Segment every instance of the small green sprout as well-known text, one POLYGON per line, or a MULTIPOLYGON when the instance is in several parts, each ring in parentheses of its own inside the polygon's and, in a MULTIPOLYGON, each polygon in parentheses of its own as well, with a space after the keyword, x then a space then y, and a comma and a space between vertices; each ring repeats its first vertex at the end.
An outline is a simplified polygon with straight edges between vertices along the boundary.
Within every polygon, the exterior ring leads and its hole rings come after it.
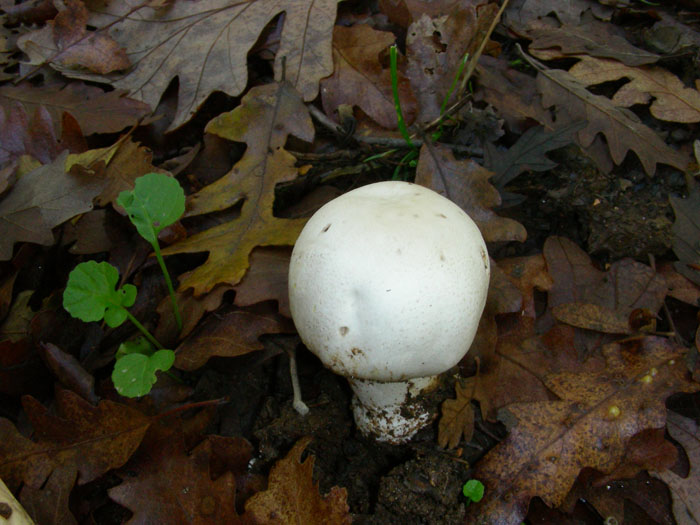
POLYGON ((171 279, 164 262, 158 241, 158 235, 163 229, 177 221, 185 211, 185 197, 183 189, 175 178, 159 173, 149 173, 136 179, 134 189, 130 191, 122 191, 115 202, 126 210, 131 221, 141 236, 151 244, 154 250, 157 260, 165 278, 178 328, 182 330, 182 321, 171 279))
POLYGON ((167 373, 174 361, 174 351, 165 350, 150 333, 127 309, 134 304, 137 291, 135 286, 127 284, 116 290, 119 277, 117 269, 106 262, 87 261, 79 264, 71 271, 63 296, 63 306, 73 316, 85 322, 104 321, 112 328, 119 327, 127 318, 139 329, 146 339, 138 345, 121 344, 112 376, 117 392, 127 397, 135 397, 147 394, 156 380, 155 372, 160 369, 167 373), (153 347, 160 349, 153 353, 153 347))
POLYGON ((465 483, 463 487, 463 493, 465 497, 469 500, 469 503, 474 502, 479 502, 483 498, 484 492, 484 486, 479 480, 471 479, 465 483))
POLYGON ((160 370, 166 372, 171 368, 174 362, 175 355, 172 350, 163 349, 157 350, 144 338, 139 338, 134 341, 128 341, 121 344, 116 355, 117 359, 111 376, 116 389, 119 394, 126 397, 138 397, 148 394, 157 380, 156 371, 160 370))

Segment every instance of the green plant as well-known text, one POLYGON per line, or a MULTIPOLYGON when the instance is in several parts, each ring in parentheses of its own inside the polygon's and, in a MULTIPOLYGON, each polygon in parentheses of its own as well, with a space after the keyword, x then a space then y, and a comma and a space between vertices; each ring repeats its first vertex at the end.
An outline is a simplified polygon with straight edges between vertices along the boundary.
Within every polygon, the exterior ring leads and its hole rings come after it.
POLYGON ((465 497, 469 500, 469 503, 474 502, 479 502, 483 498, 484 492, 484 485, 478 480, 474 479, 470 479, 464 484, 463 489, 463 493, 465 497))
POLYGON ((182 330, 182 322, 171 279, 164 262, 158 241, 158 235, 163 229, 177 221, 185 211, 185 196, 182 188, 176 179, 160 173, 149 173, 136 179, 134 189, 130 191, 122 191, 115 202, 126 210, 131 221, 141 236, 151 244, 166 281, 174 314, 178 328, 182 330))
MULTIPOLYGON (((119 278, 118 269, 106 262, 87 261, 79 264, 71 271, 63 296, 63 306, 73 316, 85 322, 103 321, 112 328, 120 326, 128 318, 143 335, 143 338, 122 343, 117 352, 112 377, 117 392, 126 397, 136 397, 148 394, 157 379, 156 372, 160 370, 177 379, 168 372, 174 362, 174 352, 164 348, 136 318, 126 309, 134 304, 138 289, 130 283, 116 289, 119 278)), ((131 221, 141 236, 153 246, 155 254, 166 281, 177 325, 181 329, 182 323, 171 279, 163 260, 157 238, 160 231, 177 221, 184 212, 185 198, 183 191, 176 179, 160 173, 150 173, 136 179, 134 190, 121 192, 116 202, 126 210, 131 221)))

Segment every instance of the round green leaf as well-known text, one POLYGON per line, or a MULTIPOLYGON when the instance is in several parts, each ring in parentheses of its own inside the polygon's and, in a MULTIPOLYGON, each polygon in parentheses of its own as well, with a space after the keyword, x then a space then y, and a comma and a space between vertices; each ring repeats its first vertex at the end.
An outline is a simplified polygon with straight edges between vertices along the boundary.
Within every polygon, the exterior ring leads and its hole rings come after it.
POLYGON ((128 354, 118 359, 115 363, 112 378, 115 388, 120 395, 127 397, 139 397, 148 394, 157 380, 156 371, 161 370, 168 370, 174 362, 175 356, 173 350, 160 350, 149 356, 137 353, 128 354))
POLYGON ((152 244, 157 243, 157 235, 161 230, 177 221, 185 211, 185 197, 184 192, 178 181, 174 178, 161 173, 149 173, 136 179, 134 190, 121 192, 116 202, 125 209, 137 230, 142 237, 152 244))
POLYGON ((463 487, 463 495, 473 502, 477 502, 483 498, 484 492, 484 485, 480 481, 475 479, 470 479, 472 480, 467 481, 463 487))
POLYGON ((125 308, 133 305, 136 297, 136 288, 132 285, 126 285, 118 290, 114 290, 119 278, 118 270, 107 262, 86 261, 77 265, 69 275, 68 281, 63 296, 63 306, 72 316, 87 322, 104 320, 112 327, 119 326, 127 317, 125 308))

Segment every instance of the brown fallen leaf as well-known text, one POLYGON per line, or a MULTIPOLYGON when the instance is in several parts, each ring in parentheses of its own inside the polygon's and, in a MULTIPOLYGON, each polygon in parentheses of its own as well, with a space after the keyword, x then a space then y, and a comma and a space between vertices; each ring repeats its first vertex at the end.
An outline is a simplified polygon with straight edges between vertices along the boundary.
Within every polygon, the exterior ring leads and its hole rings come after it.
POLYGON ((511 219, 499 217, 490 209, 499 205, 501 201, 498 191, 488 182, 493 173, 471 160, 456 160, 448 147, 436 144, 432 145, 425 144, 421 147, 415 182, 434 190, 456 203, 475 221, 486 241, 491 242, 512 240, 523 241, 527 238, 525 228, 519 223, 511 219))
POLYGON ((572 25, 578 25, 584 12, 590 9, 591 5, 585 0, 571 0, 561 4, 558 3, 554 4, 547 0, 524 0, 521 2, 514 2, 510 4, 504 13, 504 25, 517 32, 526 32, 530 25, 539 18, 545 18, 551 13, 555 14, 557 19, 563 24, 572 25))
MULTIPOLYGON (((275 79, 289 81, 307 102, 317 97, 319 80, 332 73, 331 38, 338 0, 320 0, 311 4, 294 0, 254 0, 242 3, 233 3, 228 0, 205 0, 200 2, 179 1, 164 9, 153 9, 144 4, 135 6, 128 2, 110 2, 91 12, 87 23, 101 33, 118 20, 111 34, 119 46, 124 48, 133 65, 127 72, 101 76, 66 69, 55 63, 50 64, 69 77, 109 83, 116 88, 129 92, 130 96, 155 108, 171 80, 177 76, 179 82, 177 111, 169 129, 180 127, 191 117, 213 91, 222 91, 234 97, 246 89, 248 78, 247 55, 272 18, 284 12, 284 25, 275 59, 275 79)), ((50 30, 43 28, 19 39, 19 47, 30 54, 30 64, 43 63, 57 51, 50 30)))
MULTIPOLYGON (((332 118, 339 118, 334 114, 340 105, 345 104, 358 107, 384 128, 394 129, 398 126, 389 69, 382 67, 379 55, 394 43, 395 37, 391 32, 378 31, 365 24, 358 24, 351 27, 335 26, 333 33, 333 48, 334 68, 333 75, 321 81, 321 92, 324 112, 332 118)), ((416 101, 405 74, 400 69, 397 73, 402 112, 408 125, 414 120, 417 109, 416 101)))
POLYGON ((556 111, 558 126, 564 126, 573 121, 586 120, 588 125, 576 134, 577 142, 584 148, 591 148, 598 133, 605 135, 610 156, 615 164, 622 164, 628 151, 635 151, 647 175, 653 175, 659 162, 684 170, 689 162, 688 156, 670 147, 650 128, 643 124, 633 112, 617 106, 609 99, 603 96, 595 95, 586 89, 584 85, 566 71, 557 69, 550 69, 523 54, 538 73, 536 81, 542 97, 543 108, 551 108, 556 111))
POLYGON ((32 118, 29 118, 25 109, 18 104, 13 104, 8 107, 0 108, 0 168, 5 168, 12 164, 21 156, 27 154, 44 164, 48 164, 57 157, 62 150, 55 133, 52 119, 49 113, 42 107, 38 107, 34 110, 32 118))
POLYGON ((566 24, 559 27, 553 27, 549 24, 539 23, 529 25, 532 29, 527 32, 528 37, 534 41, 528 46, 531 53, 538 58, 542 58, 536 51, 556 48, 560 50, 557 54, 561 57, 573 55, 583 58, 594 57, 614 59, 629 66, 636 66, 653 63, 659 60, 660 56, 636 47, 629 43, 622 30, 615 25, 593 19, 579 25, 566 24))
POLYGON ((31 441, 20 434, 9 420, 0 418, 0 476, 11 488, 16 487, 22 482, 34 488, 40 488, 55 468, 72 468, 78 471, 78 483, 83 484, 93 480, 112 469, 122 466, 137 448, 150 424, 150 419, 138 411, 127 406, 109 401, 102 401, 95 407, 71 391, 57 389, 56 394, 57 414, 51 413, 33 397, 23 396, 23 407, 34 429, 35 441, 31 441))
POLYGON ((473 391, 456 382, 455 388, 456 390, 456 399, 448 399, 443 402, 441 408, 441 415, 438 426, 438 446, 450 449, 456 448, 463 436, 464 442, 470 442, 473 436, 474 428, 474 408, 471 403, 473 391))
POLYGON ((28 113, 40 106, 45 107, 53 119, 55 135, 61 135, 59 127, 63 113, 68 112, 75 117, 85 135, 96 133, 111 133, 120 131, 126 127, 135 125, 139 119, 150 113, 150 108, 144 103, 128 98, 123 90, 117 90, 106 92, 99 88, 78 82, 71 82, 66 85, 35 86, 30 84, 10 85, 0 86, 0 105, 7 110, 14 103, 20 103, 28 113))
POLYGON ((700 386, 689 379, 684 365, 682 351, 661 338, 647 337, 635 348, 627 350, 613 343, 603 350, 608 364, 604 371, 587 373, 577 371, 552 374, 544 379, 545 385, 561 399, 556 401, 512 404, 500 415, 511 427, 509 436, 486 455, 478 464, 474 474, 486 487, 484 499, 467 510, 469 523, 500 525, 519 524, 526 514, 530 499, 538 495, 551 508, 561 504, 582 468, 591 467, 606 473, 614 469, 621 462, 629 439, 644 429, 662 427, 666 419, 665 398, 676 392, 695 392, 700 386))
POLYGON ((77 477, 77 471, 73 468, 59 467, 51 473, 48 479, 42 487, 36 488, 26 485, 22 488, 19 499, 28 513, 38 525, 77 525, 78 522, 70 510, 69 505, 69 498, 77 477))
POLYGON ((122 483, 108 490, 110 498, 131 510, 135 514, 130 523, 186 523, 194 525, 240 524, 235 508, 235 483, 233 474, 228 471, 213 481, 210 474, 211 444, 207 439, 188 454, 182 434, 176 434, 154 446, 139 451, 129 462, 127 468, 136 475, 125 475, 122 483))
POLYGON ((301 438, 284 459, 277 462, 270 472, 268 489, 252 496, 245 505, 246 513, 245 517, 250 517, 254 523, 269 525, 290 525, 296 523, 302 523, 306 525, 335 525, 350 524, 352 520, 346 501, 347 493, 345 488, 333 487, 327 495, 321 496, 318 491, 318 485, 313 480, 313 471, 314 457, 310 456, 302 462, 300 457, 312 438, 301 438))
POLYGON ((678 77, 664 68, 651 66, 639 67, 632 67, 622 64, 616 60, 604 59, 582 56, 580 61, 570 69, 569 73, 586 87, 625 78, 630 80, 616 91, 612 98, 612 103, 617 106, 628 107, 637 104, 647 104, 653 99, 649 109, 654 117, 661 120, 685 123, 700 122, 700 91, 685 86, 678 77))
POLYGON ((223 210, 243 201, 239 217, 201 232, 163 250, 164 255, 209 251, 209 257, 203 265, 181 277, 180 289, 193 288, 196 296, 210 290, 219 283, 238 284, 249 267, 249 255, 255 246, 276 245, 292 245, 307 219, 280 219, 273 216, 274 191, 276 184, 297 177, 296 158, 283 148, 288 136, 292 135, 309 142, 313 141, 314 129, 308 111, 301 98, 290 84, 284 82, 255 87, 246 94, 237 108, 210 121, 205 130, 227 139, 249 144, 244 155, 231 171, 189 198, 186 217, 223 210))
POLYGON ((94 376, 86 371, 77 359, 72 355, 64 351, 55 345, 50 343, 40 343, 41 354, 45 362, 64 387, 75 392, 85 399, 94 404, 99 401, 94 391, 94 376))
POLYGON ((696 422, 673 412, 669 412, 667 420, 667 428, 670 435, 684 447, 690 463, 690 470, 688 476, 684 478, 668 470, 651 473, 655 476, 663 480, 669 487, 673 501, 673 513, 678 525, 695 525, 700 523, 700 502, 697 496, 700 492, 700 429, 696 422))
POLYGON ((630 334, 634 331, 630 328, 629 318, 619 311, 613 310, 599 305, 586 303, 574 302, 559 305, 552 307, 551 310, 555 318, 559 321, 576 327, 583 328, 609 334, 630 334))
POLYGON ((90 15, 82 0, 64 0, 58 7, 58 13, 53 21, 48 22, 47 27, 52 29, 53 42, 60 52, 51 60, 69 68, 85 68, 96 73, 105 74, 119 70, 126 70, 131 64, 126 53, 113 38, 108 35, 106 31, 99 32, 93 31, 89 33, 86 27, 90 15))
MULTIPOLYGON (((465 53, 473 55, 479 43, 477 39, 479 26, 483 24, 490 24, 493 17, 485 16, 480 5, 479 18, 475 5, 457 5, 448 14, 433 18, 425 14, 418 16, 409 27, 406 36, 406 49, 407 61, 406 74, 410 81, 419 103, 420 112, 417 121, 421 123, 429 122, 439 116, 441 107, 459 68, 465 53)), ((447 107, 455 102, 453 93, 451 98, 447 102, 447 107)))
POLYGON ((259 337, 264 334, 275 333, 293 333, 294 329, 289 321, 275 313, 266 315, 240 310, 235 310, 224 314, 219 314, 204 321, 201 328, 180 344, 176 350, 175 366, 182 370, 190 371, 199 368, 205 364, 209 358, 214 356, 229 357, 239 356, 263 348, 263 344, 259 341, 259 337))
POLYGON ((253 250, 250 259, 251 268, 240 282, 233 288, 236 292, 234 304, 243 307, 267 300, 277 300, 279 313, 291 319, 288 292, 288 273, 291 254, 291 248, 283 247, 261 247, 253 250))
POLYGON ((100 177, 81 175, 71 175, 63 171, 67 153, 63 153, 51 163, 40 167, 23 176, 0 201, 0 261, 12 258, 13 246, 16 242, 31 242, 43 245, 50 245, 54 243, 52 228, 77 215, 92 209, 92 202, 105 185, 105 180, 100 177))

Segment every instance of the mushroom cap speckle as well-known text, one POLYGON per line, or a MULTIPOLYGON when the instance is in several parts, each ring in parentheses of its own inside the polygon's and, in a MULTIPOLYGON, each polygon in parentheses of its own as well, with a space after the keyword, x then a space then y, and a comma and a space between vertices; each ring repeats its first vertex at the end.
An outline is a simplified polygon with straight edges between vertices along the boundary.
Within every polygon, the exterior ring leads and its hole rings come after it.
POLYGON ((490 268, 486 245, 476 225, 460 207, 432 190, 406 182, 390 181, 371 184, 349 192, 327 203, 312 216, 299 236, 292 254, 289 272, 289 293, 292 316, 303 343, 334 372, 348 377, 386 382, 440 374, 458 363, 472 343, 487 296, 490 268))

